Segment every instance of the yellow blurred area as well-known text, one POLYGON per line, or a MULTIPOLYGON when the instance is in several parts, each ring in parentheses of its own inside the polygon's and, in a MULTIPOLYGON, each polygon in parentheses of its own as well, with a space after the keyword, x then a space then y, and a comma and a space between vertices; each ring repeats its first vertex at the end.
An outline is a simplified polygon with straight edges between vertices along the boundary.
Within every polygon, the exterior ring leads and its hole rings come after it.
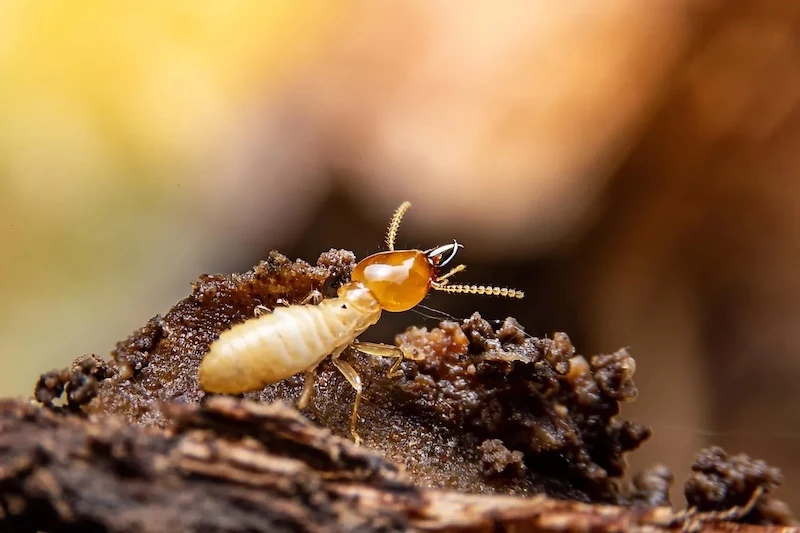
POLYGON ((203 156, 227 130, 229 118, 253 99, 265 100, 287 72, 314 54, 322 36, 343 4, 246 1, 222 2, 134 2, 86 0, 72 2, 5 0, 0 7, 0 228, 2 296, 0 303, 0 395, 30 393, 32 372, 62 365, 77 354, 92 350, 105 355, 113 344, 149 315, 165 311, 198 273, 197 240, 203 240, 202 229, 184 221, 204 180, 212 179, 203 156), (71 327, 94 323, 92 339, 77 339, 70 335, 71 327), (21 361, 20 354, 43 354, 51 359, 21 361), (125 329, 113 329, 114 317, 127 317, 125 329), (182 290, 176 290, 175 278, 184 280, 182 290), (131 302, 131 291, 142 298, 131 302))

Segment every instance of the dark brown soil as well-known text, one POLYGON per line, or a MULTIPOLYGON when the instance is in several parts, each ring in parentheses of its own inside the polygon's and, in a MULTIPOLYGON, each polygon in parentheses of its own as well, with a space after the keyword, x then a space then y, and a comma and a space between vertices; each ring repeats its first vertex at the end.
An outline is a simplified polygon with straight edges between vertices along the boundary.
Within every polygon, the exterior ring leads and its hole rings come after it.
MULTIPOLYGON (((626 350, 586 357, 578 355, 567 335, 559 332, 551 338, 531 338, 512 317, 495 326, 476 314, 462 323, 444 322, 432 330, 413 327, 396 337, 396 342, 416 354, 403 362, 398 375, 386 376, 392 361, 345 352, 364 380, 365 392, 358 429, 366 448, 376 450, 391 462, 402 466, 415 486, 443 488, 460 492, 528 495, 543 493, 551 497, 597 503, 667 505, 672 476, 665 468, 656 468, 635 478, 629 486, 621 481, 625 471, 625 453, 634 450, 651 435, 648 428, 619 418, 620 404, 634 399, 638 393, 633 380, 636 363, 626 350)), ((78 362, 71 371, 56 371, 43 375, 36 387, 35 397, 49 407, 66 387, 68 410, 98 415, 117 414, 131 424, 173 428, 176 418, 168 416, 170 406, 200 404, 206 395, 197 384, 197 369, 211 342, 230 325, 252 318, 257 304, 273 308, 280 299, 297 303, 315 289, 328 294, 347 278, 356 260, 350 251, 332 250, 321 255, 315 267, 301 261, 293 262, 275 252, 250 272, 228 276, 204 276, 194 283, 191 295, 117 345, 108 364, 91 357, 78 362)), ((758 486, 766 492, 744 519, 754 523, 785 523, 791 518, 787 508, 767 494, 779 484, 779 475, 761 463, 742 458, 732 461, 720 451, 702 453, 686 491, 689 502, 703 512, 745 505, 758 486)), ((302 414, 346 439, 354 391, 329 362, 321 363, 312 405, 302 414)), ((302 388, 302 377, 296 376, 245 397, 265 403, 281 400, 294 403, 302 388)))

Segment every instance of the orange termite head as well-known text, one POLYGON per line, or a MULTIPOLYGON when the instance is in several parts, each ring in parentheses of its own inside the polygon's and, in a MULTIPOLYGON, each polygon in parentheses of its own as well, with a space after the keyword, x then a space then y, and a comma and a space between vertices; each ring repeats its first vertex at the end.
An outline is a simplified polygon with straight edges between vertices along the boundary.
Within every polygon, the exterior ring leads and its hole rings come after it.
MULTIPOLYGON (((409 310, 421 302, 431 289, 452 293, 488 294, 518 298, 525 296, 521 291, 503 288, 471 285, 448 285, 448 278, 466 268, 463 264, 454 267, 444 275, 440 275, 440 270, 452 262, 462 245, 456 241, 424 251, 415 249, 407 250, 394 250, 394 242, 402 217, 410 206, 410 202, 403 202, 393 215, 387 232, 386 243, 389 251, 376 253, 360 261, 354 269, 351 276, 352 282, 367 288, 377 300, 383 310, 397 312, 409 310)), ((340 291, 353 290, 352 286, 348 283, 340 291)))
POLYGON ((370 290, 380 304, 383 310, 395 312, 405 311, 414 307, 424 299, 432 286, 436 287, 440 279, 439 275, 440 269, 451 262, 462 245, 455 242, 425 251, 417 250, 394 250, 376 253, 364 259, 357 264, 351 275, 352 281, 360 283, 370 290))

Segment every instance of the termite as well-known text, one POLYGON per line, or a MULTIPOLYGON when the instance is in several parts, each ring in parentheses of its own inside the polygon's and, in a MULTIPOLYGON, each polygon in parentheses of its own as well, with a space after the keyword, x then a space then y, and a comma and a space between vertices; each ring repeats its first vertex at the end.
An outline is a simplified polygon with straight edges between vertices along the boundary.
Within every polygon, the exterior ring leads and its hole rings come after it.
POLYGON ((439 272, 451 262, 462 245, 456 241, 423 251, 418 249, 394 250, 395 239, 403 216, 411 204, 405 201, 393 214, 386 236, 387 250, 370 255, 358 263, 352 272, 351 281, 338 288, 337 297, 310 304, 307 300, 300 304, 277 308, 267 314, 257 308, 256 316, 225 331, 210 346, 199 368, 198 377, 201 388, 210 393, 237 394, 258 390, 302 372, 305 372, 305 385, 297 407, 306 408, 312 394, 317 367, 327 356, 356 391, 349 430, 356 444, 361 442, 356 430, 362 386, 360 377, 351 364, 339 357, 348 346, 370 356, 396 358, 387 375, 392 376, 399 368, 405 355, 402 349, 396 346, 356 341, 357 337, 380 319, 382 311, 401 312, 413 308, 423 300, 431 289, 451 293, 469 293, 521 298, 525 295, 519 290, 488 286, 449 284, 450 277, 466 268, 462 263, 441 276, 439 272))

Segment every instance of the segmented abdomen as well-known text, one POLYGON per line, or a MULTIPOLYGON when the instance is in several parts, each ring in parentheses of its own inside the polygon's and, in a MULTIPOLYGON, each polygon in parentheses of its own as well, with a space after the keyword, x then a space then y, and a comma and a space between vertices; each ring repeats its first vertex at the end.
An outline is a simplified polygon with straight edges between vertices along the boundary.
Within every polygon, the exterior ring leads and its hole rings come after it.
POLYGON ((272 313, 238 324, 227 330, 211 345, 200 366, 198 377, 201 387, 208 392, 234 394, 257 390, 306 370, 312 368, 338 347, 349 342, 369 325, 377 321, 377 317, 367 316, 352 306, 345 305, 341 297, 322 301, 321 305, 297 305, 276 308, 272 313))

